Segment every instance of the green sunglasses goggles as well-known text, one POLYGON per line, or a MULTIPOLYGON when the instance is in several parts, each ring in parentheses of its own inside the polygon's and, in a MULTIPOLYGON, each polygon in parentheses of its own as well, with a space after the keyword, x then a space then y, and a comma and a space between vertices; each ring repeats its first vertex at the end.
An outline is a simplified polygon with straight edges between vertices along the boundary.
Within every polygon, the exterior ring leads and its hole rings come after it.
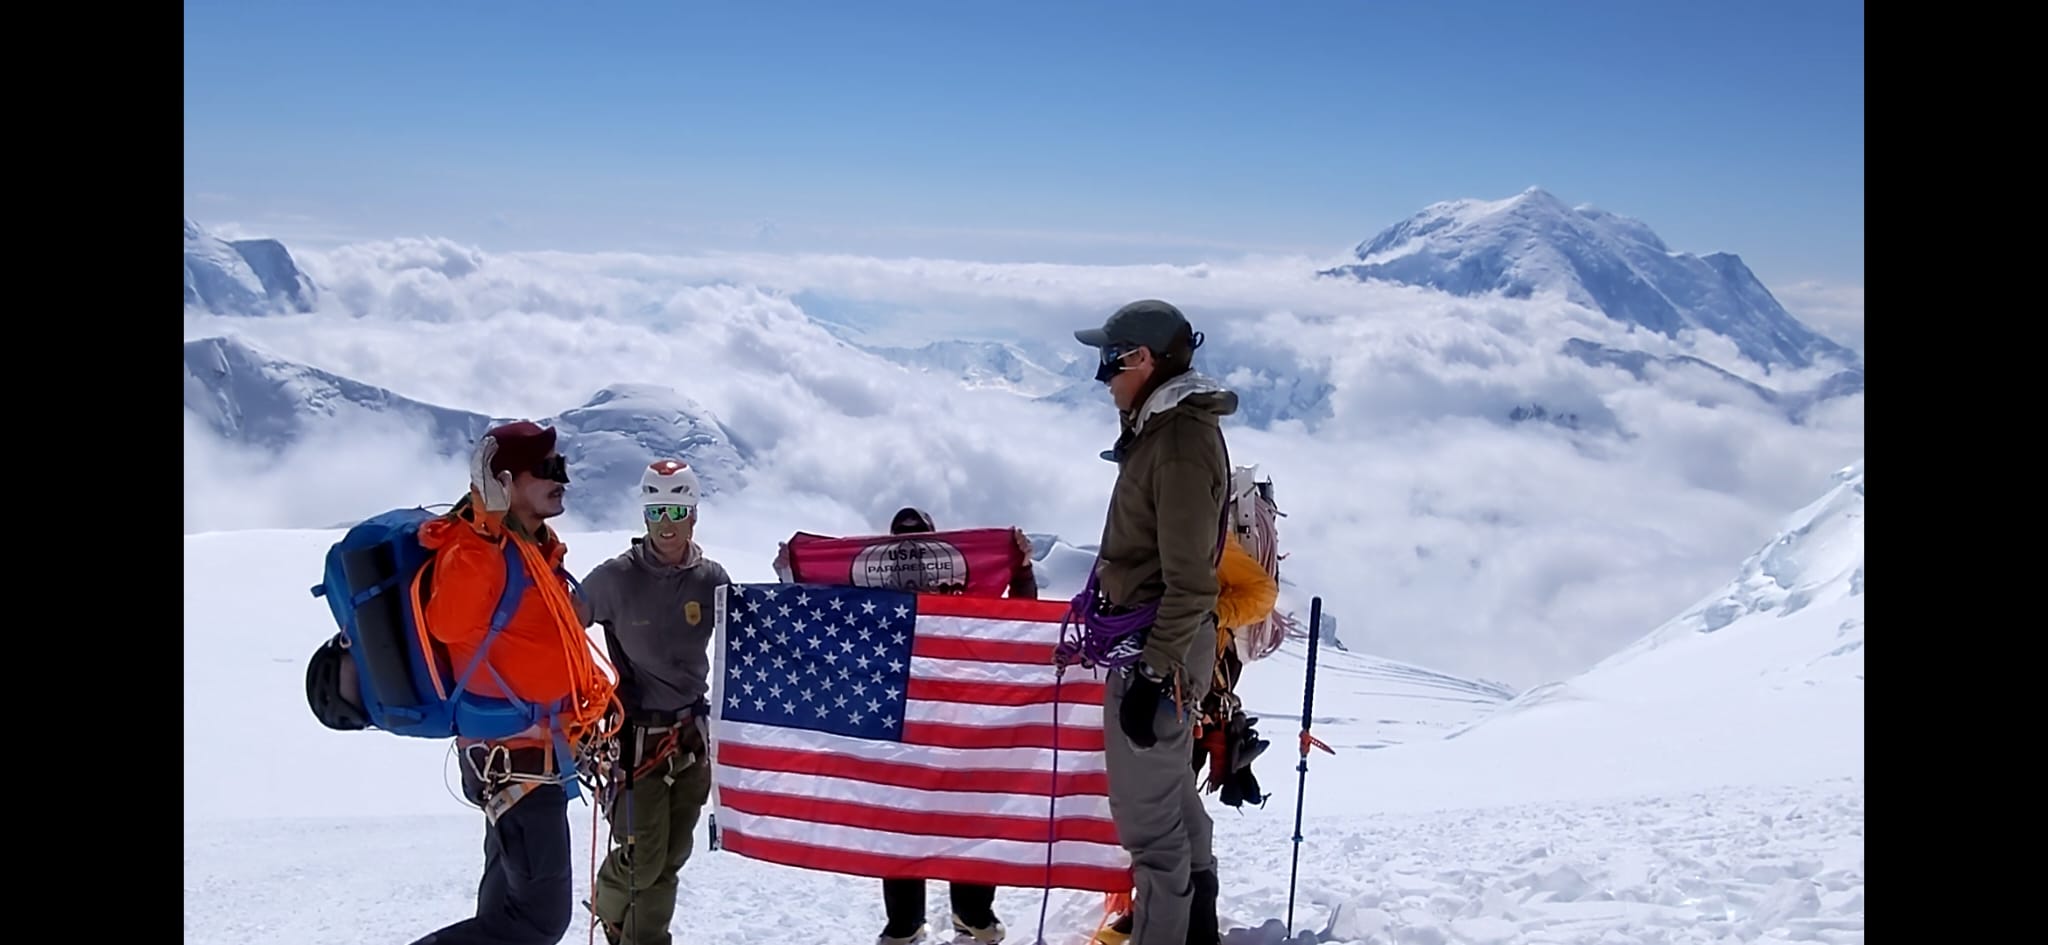
POLYGON ((654 505, 644 507, 643 512, 644 520, 650 524, 666 520, 679 523, 689 520, 693 514, 693 507, 685 505, 654 505))

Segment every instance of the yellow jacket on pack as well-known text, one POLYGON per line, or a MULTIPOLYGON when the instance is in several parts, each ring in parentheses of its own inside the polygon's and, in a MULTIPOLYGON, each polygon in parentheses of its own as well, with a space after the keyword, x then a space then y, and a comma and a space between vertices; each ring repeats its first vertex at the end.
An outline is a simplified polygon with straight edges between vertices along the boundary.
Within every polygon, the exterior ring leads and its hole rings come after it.
POLYGON ((1241 544, 1234 533, 1227 537, 1217 573, 1219 588, 1215 609, 1219 630, 1231 630, 1258 622, 1270 612, 1277 600, 1277 582, 1241 544))

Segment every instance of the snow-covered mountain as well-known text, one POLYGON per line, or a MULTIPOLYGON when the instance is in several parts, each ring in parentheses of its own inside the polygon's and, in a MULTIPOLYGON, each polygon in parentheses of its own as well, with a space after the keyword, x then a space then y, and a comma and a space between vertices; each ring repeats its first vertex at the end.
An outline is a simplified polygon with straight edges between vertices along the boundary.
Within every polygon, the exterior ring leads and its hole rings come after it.
POLYGON ((1729 783, 1783 776, 1787 765, 1811 770, 1816 777, 1861 770, 1864 666, 1864 465, 1861 460, 1835 473, 1830 490, 1786 519, 1783 530, 1746 559, 1735 579, 1654 630, 1574 678, 1534 687, 1453 737, 1522 742, 1530 732, 1576 731, 1583 739, 1605 738, 1616 770, 1632 758, 1646 768, 1716 768, 1729 783), (1761 753, 1750 742, 1755 732, 1769 729, 1775 750, 1761 753), (1630 742, 1602 735, 1604 726, 1626 726, 1630 742))
POLYGON ((1828 400, 1863 393, 1864 373, 1862 366, 1846 368, 1831 375, 1808 390, 1780 391, 1743 378, 1703 359, 1688 355, 1657 356, 1645 352, 1625 350, 1574 337, 1563 346, 1563 353, 1590 366, 1621 368, 1639 382, 1653 382, 1653 371, 1668 376, 1689 373, 1696 374, 1710 381, 1709 385, 1687 384, 1696 402, 1709 407, 1741 392, 1779 409, 1791 422, 1801 423, 1813 407, 1828 400))
POLYGON ((281 242, 272 239, 226 240, 216 237, 190 218, 184 220, 184 305, 202 308, 214 314, 252 316, 312 312, 320 294, 313 280, 301 270, 281 242))
POLYGON ((708 408, 670 388, 641 384, 616 384, 598 391, 587 403, 542 422, 557 428, 561 451, 571 465, 576 513, 593 522, 632 521, 637 503, 634 498, 642 468, 655 457, 681 457, 698 472, 706 496, 742 488, 752 453, 708 408))
POLYGON ((1784 531, 1749 557, 1734 580, 1628 647, 1591 668, 1570 685, 1598 689, 1609 679, 1652 669, 1661 662, 1676 671, 1682 663, 1690 688, 1702 693, 1718 692, 1720 685, 1734 682, 1812 685, 1815 675, 1862 681, 1864 621, 1864 462, 1860 460, 1834 474, 1832 489, 1787 519, 1784 531), (1729 645, 1751 659, 1742 662, 1705 660, 1712 635, 1747 638, 1729 645), (1794 617, 1823 618, 1811 627, 1790 623, 1794 617), (1710 678, 1710 670, 1730 670, 1721 680, 1710 678), (1824 632, 1808 635, 1800 632, 1817 628, 1824 632))
MULTIPOLYGON (((185 409, 224 439, 277 452, 293 446, 322 424, 371 418, 394 419, 426 433, 442 455, 462 455, 499 418, 410 399, 375 386, 277 356, 236 338, 214 337, 185 343, 185 409)), ((573 509, 582 520, 602 525, 633 526, 632 497, 642 466, 656 456, 679 456, 698 470, 707 496, 742 487, 752 454, 710 410, 674 390, 660 386, 620 384, 601 389, 583 405, 539 421, 558 428, 560 448, 571 464, 573 509)))
POLYGON ((877 346, 861 346, 864 350, 915 371, 959 381, 970 387, 999 389, 1035 397, 1051 394, 1070 382, 1079 370, 1072 361, 1058 368, 1050 368, 1039 363, 1015 343, 989 341, 946 340, 933 342, 916 348, 877 346))
POLYGON ((1429 287, 1464 297, 1496 292, 1515 299, 1552 291, 1611 318, 1673 337, 1683 329, 1701 329, 1730 338, 1746 356, 1764 365, 1809 366, 1824 358, 1848 366, 1860 365, 1854 353, 1809 328, 1784 309, 1737 255, 1724 252, 1701 256, 1671 250, 1645 223, 1587 206, 1571 207, 1541 188, 1531 188, 1511 198, 1494 201, 1463 199, 1435 203, 1356 247, 1357 263, 1322 271, 1322 275, 1378 280, 1429 287))
POLYGON ((375 386, 292 361, 233 337, 212 337, 185 342, 184 408, 225 439, 275 451, 299 441, 316 424, 333 421, 345 412, 358 411, 399 420, 427 432, 431 441, 448 454, 465 450, 491 425, 489 416, 420 402, 375 386))
MULTIPOLYGON (((1800 424, 1817 403, 1862 392, 1864 368, 1854 353, 1810 329, 1785 310, 1735 255, 1674 253, 1643 223, 1590 207, 1569 208, 1548 192, 1535 188, 1503 201, 1454 200, 1435 204, 1356 248, 1360 262, 1319 273, 1416 285, 1460 296, 1497 292, 1514 299, 1552 293, 1610 318, 1669 336, 1691 329, 1722 335, 1767 368, 1837 363, 1833 375, 1807 390, 1751 380, 1700 357, 1630 350, 1572 337, 1560 353, 1594 367, 1619 367, 1640 383, 1674 382, 1673 393, 1707 405, 1754 398, 1800 424)), ((1340 386, 1354 379, 1304 357, 1296 347, 1270 344, 1253 334, 1204 349, 1200 367, 1240 394, 1240 411, 1231 422, 1261 429, 1296 420, 1312 431, 1331 418, 1340 386)), ((1108 402, 1083 352, 1001 342, 941 342, 917 349, 868 349, 891 360, 975 386, 999 386, 1063 406, 1098 410, 1108 402)), ((1548 424, 1587 434, 1629 434, 1596 399, 1583 396, 1567 404, 1533 391, 1520 397, 1506 389, 1490 415, 1499 422, 1548 424)))

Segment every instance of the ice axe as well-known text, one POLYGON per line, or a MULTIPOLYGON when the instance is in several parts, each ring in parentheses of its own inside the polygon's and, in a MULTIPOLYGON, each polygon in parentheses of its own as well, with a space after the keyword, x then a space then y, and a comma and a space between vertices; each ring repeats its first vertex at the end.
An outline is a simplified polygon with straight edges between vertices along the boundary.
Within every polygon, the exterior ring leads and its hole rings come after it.
POLYGON ((1312 745, 1334 755, 1332 748, 1310 734, 1320 627, 1321 597, 1312 598, 1301 732, 1299 743, 1300 759, 1297 768, 1300 774, 1297 792, 1297 809, 1293 839, 1294 847, 1290 873, 1286 935, 1291 939, 1299 855, 1302 838, 1303 796, 1305 789, 1308 757, 1312 745))

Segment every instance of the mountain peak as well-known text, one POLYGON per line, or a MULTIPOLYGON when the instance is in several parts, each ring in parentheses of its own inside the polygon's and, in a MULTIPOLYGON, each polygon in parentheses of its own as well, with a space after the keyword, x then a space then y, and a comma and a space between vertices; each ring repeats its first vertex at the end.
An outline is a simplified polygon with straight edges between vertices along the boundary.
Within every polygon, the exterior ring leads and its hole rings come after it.
POLYGON ((656 410, 682 410, 694 413, 707 413, 696 401, 672 388, 649 383, 619 382, 600 388, 580 409, 589 409, 606 406, 616 409, 632 407, 656 410))
POLYGON ((256 316, 313 312, 319 295, 316 284, 298 265, 281 242, 272 239, 224 240, 215 236, 190 217, 184 217, 185 305, 224 315, 256 316))
POLYGON ((573 489, 579 514, 598 520, 630 520, 638 476, 647 463, 657 458, 679 458, 697 470, 707 496, 742 487, 745 480, 742 471, 750 462, 752 452, 710 409, 667 385, 623 382, 606 385, 582 405, 543 422, 561 431, 563 452, 578 483, 573 489))
POLYGON ((1423 286, 1466 297, 1496 293, 1512 299, 1553 293, 1617 320, 1673 337, 1686 330, 1702 330, 1728 337, 1747 357, 1763 365, 1809 366, 1823 357, 1847 364, 1859 363, 1853 353, 1809 328, 1787 312, 1733 253, 1714 253, 1704 257, 1672 251, 1645 222, 1583 204, 1573 208, 1542 187, 1531 187, 1505 200, 1465 199, 1436 203, 1357 246, 1357 263, 1323 271, 1323 275, 1423 286))
POLYGON ((422 431, 439 447, 451 453, 466 449, 489 425, 482 415, 422 403, 374 386, 292 361, 233 336, 214 336, 185 342, 184 408, 226 440, 269 449, 281 449, 299 440, 314 424, 333 421, 345 413, 374 414, 398 418, 422 431))

